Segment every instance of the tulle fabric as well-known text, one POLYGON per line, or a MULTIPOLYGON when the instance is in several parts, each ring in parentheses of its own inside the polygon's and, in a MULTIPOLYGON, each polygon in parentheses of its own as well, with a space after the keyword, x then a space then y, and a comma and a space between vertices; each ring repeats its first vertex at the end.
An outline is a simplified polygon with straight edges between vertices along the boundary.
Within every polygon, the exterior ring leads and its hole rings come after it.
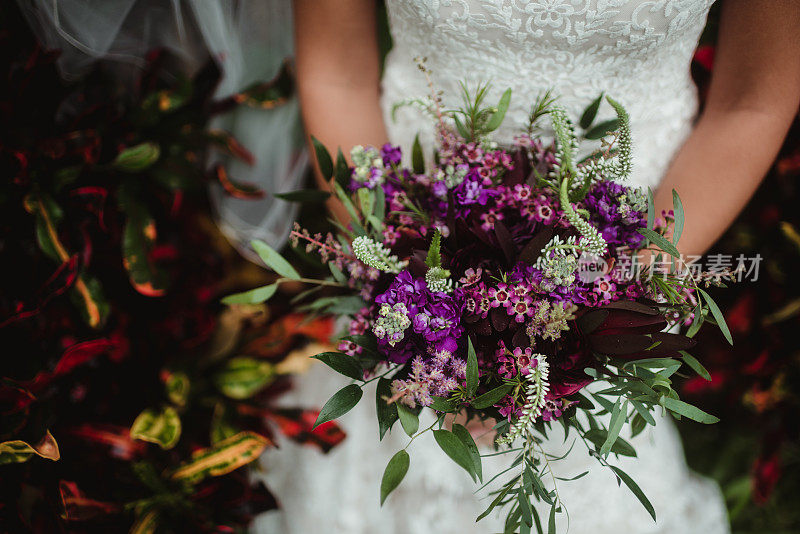
MULTIPOLYGON (((111 60, 123 81, 131 81, 145 64, 145 54, 156 48, 167 49, 178 61, 174 72, 191 75, 211 56, 224 74, 215 95, 221 98, 240 91, 257 82, 269 81, 277 74, 284 60, 293 54, 291 1, 283 0, 17 0, 44 45, 63 51, 57 63, 65 79, 78 78, 98 60, 111 60)), ((250 165, 215 154, 210 163, 222 161, 232 177, 239 181, 254 184, 268 193, 263 200, 233 199, 216 186, 211 188, 211 196, 222 232, 244 253, 252 256, 247 245, 251 239, 261 239, 278 248, 286 241, 296 206, 275 198, 272 194, 299 189, 307 166, 297 100, 292 98, 287 104, 271 109, 241 107, 212 121, 211 127, 228 130, 254 154, 257 163, 250 165)))

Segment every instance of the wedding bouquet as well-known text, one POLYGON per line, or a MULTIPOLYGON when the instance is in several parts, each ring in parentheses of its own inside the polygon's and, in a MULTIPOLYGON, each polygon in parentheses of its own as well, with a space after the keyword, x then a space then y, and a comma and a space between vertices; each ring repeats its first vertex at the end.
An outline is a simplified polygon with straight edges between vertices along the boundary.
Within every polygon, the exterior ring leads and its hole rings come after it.
MULTIPOLYGON (((610 97, 605 99, 616 111, 617 119, 592 128, 603 95, 588 107, 581 120, 583 130, 600 129, 601 149, 579 161, 577 134, 565 111, 547 94, 533 105, 527 130, 520 132, 511 147, 500 148, 490 137, 503 121, 512 94, 507 90, 496 106, 485 106, 488 85, 472 93, 464 89, 464 108, 446 112, 437 96, 412 103, 433 115, 438 141, 433 161, 426 164, 418 138, 414 144, 410 167, 403 166, 399 147, 354 147, 349 167, 340 150, 334 162, 326 149, 314 140, 319 167, 351 218, 346 225, 335 222, 336 234, 313 234, 296 225, 291 235, 293 245, 318 254, 331 273, 321 280, 302 278, 291 264, 261 241, 252 244, 266 264, 282 277, 274 284, 226 298, 227 303, 254 303, 270 298, 280 283, 295 280, 318 285, 307 293, 308 309, 349 318, 349 330, 337 351, 314 356, 353 381, 335 394, 321 410, 317 425, 344 415, 362 399, 364 385, 377 380, 377 413, 380 438, 398 421, 412 441, 429 430, 442 450, 475 479, 482 481, 481 452, 463 424, 444 425, 444 415, 462 413, 494 423, 496 451, 515 455, 508 481, 500 485, 481 519, 499 505, 507 508, 507 532, 543 530, 532 498, 551 505, 548 526, 554 532, 555 515, 563 509, 555 487, 544 482, 551 460, 539 444, 558 423, 628 487, 655 519, 655 510, 633 479, 609 461, 610 454, 635 456, 634 448, 619 435, 626 425, 634 436, 657 421, 652 413, 659 409, 703 423, 713 423, 718 419, 680 400, 672 381, 684 364, 707 378, 702 365, 687 352, 702 322, 715 322, 729 338, 722 314, 703 287, 721 283, 721 278, 682 266, 676 246, 683 228, 683 209, 676 193, 674 209, 656 221, 651 194, 625 184, 631 172, 631 137, 626 110, 610 97), (556 140, 547 144, 536 134, 538 123, 549 116, 556 140), (433 410, 435 423, 420 430, 420 411, 433 410), (641 267, 636 258, 652 253, 655 267, 641 267), (679 323, 689 327, 686 335, 665 331, 679 323)), ((400 484, 411 462, 405 447, 391 459, 381 480, 381 503, 400 484)), ((321 195, 306 190, 285 195, 294 201, 321 195)))

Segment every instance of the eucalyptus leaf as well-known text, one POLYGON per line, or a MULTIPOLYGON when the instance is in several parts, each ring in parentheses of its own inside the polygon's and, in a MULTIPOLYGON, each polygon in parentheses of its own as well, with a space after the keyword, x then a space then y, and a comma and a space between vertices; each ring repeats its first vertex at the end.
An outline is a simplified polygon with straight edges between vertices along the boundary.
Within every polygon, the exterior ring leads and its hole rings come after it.
POLYGON ((407 472, 410 464, 410 458, 408 453, 404 450, 399 450, 390 460, 385 470, 382 478, 380 490, 381 498, 381 506, 388 496, 401 483, 407 472))
POLYGON ((661 235, 653 230, 646 228, 641 228, 636 230, 656 245, 663 251, 676 258, 680 258, 680 253, 674 245, 661 235))
POLYGON ((345 353, 333 352, 324 352, 311 357, 324 363, 334 370, 341 374, 356 380, 363 380, 363 371, 357 359, 345 353))
POLYGON ((482 465, 481 456, 477 446, 470 432, 465 426, 453 423, 452 432, 459 438, 469 451, 472 457, 475 474, 480 482, 482 482, 482 465))
POLYGON ((311 136, 312 143, 314 147, 317 161, 321 174, 326 181, 330 179, 333 174, 333 163, 330 154, 324 145, 315 137, 311 136))
POLYGON ((379 427, 379 438, 382 440, 386 432, 392 427, 399 417, 396 403, 388 404, 386 399, 391 397, 391 380, 382 376, 378 381, 376 389, 376 404, 379 427))
POLYGON ((335 167, 335 181, 340 187, 345 188, 349 186, 351 178, 351 171, 343 154, 340 147, 337 152, 335 167))
POLYGON ((221 302, 226 305, 250 305, 263 303, 271 298, 275 294, 278 287, 278 283, 274 283, 247 291, 230 295, 221 299, 221 302))
POLYGON ((460 466, 466 470, 474 480, 476 475, 471 453, 459 438, 453 432, 442 430, 433 430, 434 439, 443 451, 460 466))
POLYGON ((628 401, 622 402, 622 397, 619 397, 613 407, 611 419, 609 425, 608 435, 599 452, 601 455, 606 456, 611 450, 618 437, 622 427, 627 417, 627 411, 628 401))
POLYGON ((585 134, 585 138, 589 140, 598 140, 610 133, 618 130, 620 125, 619 119, 615 118, 603 122, 592 128, 585 134))
POLYGON ((683 361, 699 375, 709 382, 712 378, 710 374, 700 362, 694 357, 686 351, 679 351, 683 357, 683 361))
POLYGON ((595 100, 586 108, 581 117, 579 123, 580 127, 585 130, 591 126, 595 119, 600 106, 604 96, 604 93, 601 93, 599 97, 595 100))
POLYGON ((297 280, 301 278, 298 272, 275 250, 263 241, 257 240, 252 240, 251 246, 265 264, 279 275, 286 278, 297 280))
POLYGON ((619 468, 614 466, 609 466, 625 485, 630 489, 652 517, 655 522, 656 520, 656 516, 655 509, 639 486, 623 471, 619 468))
POLYGON ((415 137, 414 142, 412 148, 412 169, 415 174, 424 174, 425 170, 424 156, 419 139, 418 133, 415 137))
POLYGON ((728 327, 723 314, 718 306, 711 296, 705 291, 703 289, 697 288, 698 292, 702 295, 709 308, 714 319, 724 336, 730 345, 733 345, 733 341, 731 333, 728 327))
POLYGON ((475 398, 471 403, 473 408, 478 409, 484 409, 494 405, 510 392, 513 386, 509 384, 503 384, 475 398))
POLYGON ((412 410, 401 403, 395 403, 401 425, 406 433, 409 437, 413 436, 419 429, 419 418, 418 414, 412 411, 412 410))
POLYGON ((673 189, 673 210, 675 222, 674 225, 672 243, 677 245, 683 231, 685 219, 684 208, 679 195, 676 190, 673 189))
POLYGON ((713 424, 719 422, 719 418, 707 413, 700 409, 690 404, 671 397, 662 397, 661 404, 666 408, 671 411, 700 423, 707 424, 713 424))
POLYGON ((509 88, 504 92, 499 101, 496 111, 491 116, 485 126, 487 131, 491 132, 499 128, 503 121, 509 107, 512 94, 512 90, 509 88))
POLYGON ((314 428, 324 423, 338 418, 350 411, 359 401, 363 395, 363 391, 358 385, 350 384, 341 389, 330 398, 323 407, 313 427, 314 428))
POLYGON ((479 384, 479 375, 478 364, 475 350, 470 337, 467 338, 468 347, 468 351, 466 373, 466 381, 467 395, 472 396, 475 392, 479 384))

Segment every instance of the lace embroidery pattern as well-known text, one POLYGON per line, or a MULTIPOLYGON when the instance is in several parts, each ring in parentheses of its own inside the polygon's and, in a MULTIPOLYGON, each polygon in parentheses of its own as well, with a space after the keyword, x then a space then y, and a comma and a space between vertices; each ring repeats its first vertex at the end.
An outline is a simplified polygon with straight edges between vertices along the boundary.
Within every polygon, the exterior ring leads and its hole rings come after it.
MULTIPOLYGON (((504 142, 526 122, 529 104, 551 87, 574 119, 593 98, 604 92, 621 101, 631 114, 635 145, 634 183, 656 187, 673 155, 688 134, 698 105, 688 66, 713 0, 391 0, 387 3, 394 42, 384 76, 384 107, 391 139, 408 148, 417 132, 430 146, 432 139, 428 121, 411 110, 399 110, 394 121, 389 117, 392 104, 409 96, 427 96, 428 88, 412 62, 415 56, 425 56, 438 88, 444 92, 446 104, 458 104, 458 82, 476 83, 492 79, 496 98, 505 87, 512 87, 514 95, 505 125, 497 136, 504 142)), ((605 109, 606 118, 612 118, 613 110, 605 109)))

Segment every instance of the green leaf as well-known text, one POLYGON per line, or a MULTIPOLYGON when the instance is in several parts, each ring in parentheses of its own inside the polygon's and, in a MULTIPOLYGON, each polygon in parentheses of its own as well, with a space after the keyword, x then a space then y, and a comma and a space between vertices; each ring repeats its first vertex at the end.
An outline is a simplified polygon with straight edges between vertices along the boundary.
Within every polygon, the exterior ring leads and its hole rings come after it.
POLYGON ((340 147, 337 152, 335 167, 335 181, 340 187, 345 189, 349 186, 351 178, 351 170, 340 147))
POLYGON ((165 390, 170 401, 171 402, 179 406, 184 406, 186 403, 189 395, 190 385, 190 381, 188 375, 183 372, 169 372, 165 382, 165 390))
POLYGON ((719 418, 707 413, 700 409, 688 403, 669 397, 662 397, 661 404, 667 409, 681 415, 700 423, 707 424, 713 424, 719 422, 719 418))
POLYGON ((474 471, 477 476, 478 480, 482 482, 482 466, 481 455, 475 442, 467 428, 459 424, 453 424, 452 431, 461 441, 465 445, 472 457, 474 471))
POLYGON ((485 126, 486 130, 490 132, 495 130, 500 127, 504 119, 510 104, 512 94, 512 90, 509 88, 502 95, 498 103, 497 109, 491 116, 485 126))
POLYGON ((231 472, 258 459, 260 455, 270 442, 266 437, 245 430, 210 447, 198 450, 192 453, 192 459, 171 472, 170 477, 177 480, 185 480, 194 484, 210 476, 220 476, 231 472))
POLYGON ((591 129, 585 134, 585 138, 589 140, 598 140, 610 133, 618 130, 620 125, 619 119, 615 118, 601 123, 591 129))
POLYGON ((122 150, 116 157, 112 164, 116 168, 124 172, 137 173, 145 170, 156 162, 160 155, 160 148, 158 144, 151 142, 145 142, 122 150))
MULTIPOLYGON (((636 457, 637 455, 632 445, 620 437, 617 437, 610 449, 610 453, 621 455, 623 456, 636 457)), ((597 428, 586 431, 584 437, 594 444, 597 449, 601 449, 607 439, 609 434, 604 430, 597 428)))
POLYGON ((607 437, 599 452, 602 456, 606 456, 611 450, 618 437, 622 427, 625 422, 627 414, 628 401, 622 402, 623 398, 619 396, 613 408, 607 437))
POLYGON ((120 192, 119 199, 120 205, 127 215, 122 237, 123 264, 128 274, 132 286, 140 293, 146 296, 155 297, 163 295, 167 284, 165 274, 151 261, 151 252, 156 240, 156 226, 155 221, 141 201, 128 193, 120 192))
POLYGON ((311 357, 324 363, 334 370, 341 374, 356 380, 363 380, 363 371, 361 366, 357 359, 345 353, 333 352, 324 352, 311 357))
POLYGON ((479 384, 479 375, 478 364, 475 350, 472 343, 471 338, 468 337, 468 351, 466 373, 466 382, 467 394, 471 397, 475 392, 479 384))
POLYGON ((137 416, 132 425, 130 431, 131 438, 158 444, 162 449, 167 450, 173 448, 177 443, 181 434, 181 422, 177 412, 172 406, 164 406, 160 411, 150 408, 144 410, 137 416))
POLYGON ((359 401, 363 394, 363 390, 357 385, 351 384, 346 386, 333 395, 326 403, 321 410, 313 428, 315 428, 321 424, 338 418, 350 411, 359 401))
POLYGON ((466 470, 474 480, 476 477, 472 457, 470 452, 460 439, 452 432, 443 429, 433 431, 435 440, 443 451, 460 466, 466 470))
POLYGON ((284 193, 275 194, 274 196, 281 199, 292 202, 309 203, 316 203, 325 201, 331 196, 329 192, 327 192, 315 189, 306 189, 302 190, 298 190, 284 193))
POLYGON ((648 187, 648 198, 647 221, 647 228, 652 230, 654 228, 655 218, 655 209, 654 196, 652 188, 648 187))
POLYGON ((382 478, 380 490, 381 496, 381 505, 383 504, 390 493, 397 488, 405 476, 408 470, 410 462, 410 458, 408 454, 405 450, 401 450, 392 457, 387 465, 382 478))
POLYGON ((226 305, 232 305, 236 304, 241 305, 249 305, 262 303, 270 299, 275 294, 278 287, 278 283, 274 283, 247 291, 230 295, 221 299, 221 302, 226 305))
POLYGON ((613 466, 609 466, 615 473, 625 484, 630 489, 652 517, 655 522, 656 519, 656 514, 653 506, 639 487, 626 473, 617 467, 613 466))
POLYGON ((505 486, 505 488, 499 492, 484 512, 481 513, 476 520, 477 523, 482 519, 489 515, 494 508, 501 502, 513 487, 513 483, 510 483, 505 486))
POLYGON ((700 362, 694 357, 686 351, 679 351, 683 357, 683 361, 699 375, 709 382, 712 379, 710 374, 700 362))
POLYGON ((698 292, 701 293, 707 303, 717 325, 730 345, 733 345, 733 341, 731 333, 728 327, 723 314, 718 306, 709 294, 705 291, 703 289, 697 288, 698 292))
POLYGON ((414 142, 412 146, 412 169, 415 174, 425 174, 425 168, 424 157, 419 138, 418 133, 415 137, 414 142))
POLYGON ((451 398, 436 397, 432 397, 432 402, 429 406, 429 408, 439 411, 444 412, 450 412, 454 410, 458 405, 458 400, 451 398))
POLYGON ((676 190, 673 189, 673 209, 675 222, 674 225, 672 243, 677 245, 683 231, 685 218, 684 210, 682 202, 676 190))
POLYGON ((286 278, 297 280, 301 278, 298 272, 275 250, 264 242, 259 240, 254 240, 250 243, 252 247, 266 265, 278 274, 286 278))
POLYGON ((640 402, 635 400, 631 400, 631 404, 632 404, 634 408, 646 422, 652 426, 656 426, 656 422, 653 416, 647 408, 647 407, 640 402))
POLYGON ((646 228, 640 228, 636 230, 656 245, 663 251, 676 258, 680 258, 680 254, 676 247, 662 236, 653 230, 646 228))
POLYGON ((419 416, 401 403, 397 403, 395 403, 398 415, 402 426, 407 435, 411 437, 419 430, 419 416))
POLYGON ((557 505, 554 503, 551 508, 549 515, 548 524, 548 534, 556 534, 556 521, 555 523, 556 507, 557 505))
POLYGON ((579 123, 580 127, 585 130, 591 126, 595 119, 605 93, 601 93, 599 97, 595 100, 586 108, 581 117, 579 123))
POLYGON ((247 357, 235 357, 227 361, 224 367, 214 374, 213 379, 216 387, 225 395, 231 398, 239 400, 249 398, 274 381, 276 375, 273 364, 263 360, 247 357))
POLYGON ((440 252, 441 246, 441 234, 440 229, 436 228, 426 257, 425 264, 430 268, 441 266, 441 256, 440 252))
POLYGON ((519 508, 521 512, 521 518, 523 523, 529 527, 533 526, 533 516, 530 501, 523 488, 520 488, 517 495, 519 508))
POLYGON ((333 163, 330 154, 326 148, 318 139, 313 136, 311 136, 312 143, 314 147, 317 161, 321 174, 326 181, 330 179, 333 174, 333 163))
POLYGON ((494 405, 510 392, 513 387, 511 384, 503 384, 475 398, 471 403, 473 408, 478 409, 484 409, 494 405))
POLYGON ((394 424, 398 420, 399 416, 396 403, 388 404, 385 399, 391 397, 391 380, 382 376, 378 381, 376 389, 376 404, 379 427, 379 438, 382 440, 385 434, 394 424))
POLYGON ((57 443, 49 430, 48 430, 38 442, 32 444, 26 441, 18 439, 0 442, 0 465, 25 462, 31 459, 34 455, 57 462, 60 458, 60 451, 57 443))

